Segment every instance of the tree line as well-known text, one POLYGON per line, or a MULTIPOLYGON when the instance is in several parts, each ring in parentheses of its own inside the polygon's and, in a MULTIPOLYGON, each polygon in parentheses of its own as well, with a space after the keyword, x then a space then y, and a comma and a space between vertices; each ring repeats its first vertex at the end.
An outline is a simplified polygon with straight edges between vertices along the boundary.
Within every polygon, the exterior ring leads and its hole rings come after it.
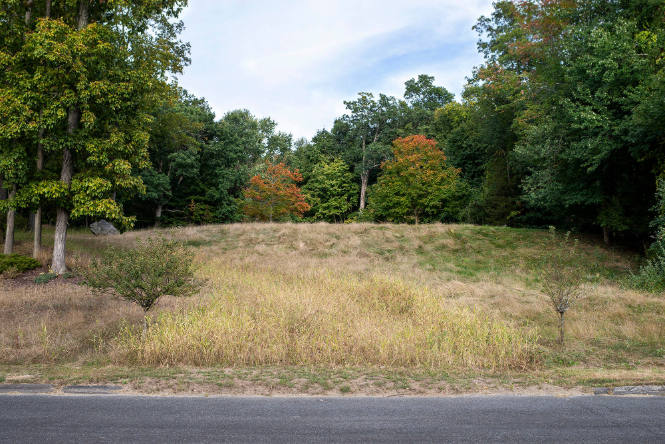
POLYGON ((42 221, 56 224, 52 269, 64 273, 66 226, 104 217, 122 227, 220 223, 247 220, 454 222, 523 226, 555 226, 602 235, 604 241, 647 245, 665 221, 665 185, 662 181, 665 138, 665 76, 663 68, 665 41, 665 5, 655 0, 535 0, 495 2, 492 15, 477 20, 478 47, 485 61, 471 73, 460 100, 425 73, 406 82, 402 98, 364 92, 345 102, 346 113, 305 141, 279 131, 273 119, 256 117, 248 110, 233 110, 217 119, 205 100, 183 90, 169 77, 187 65, 189 47, 177 38, 183 24, 176 19, 187 1, 70 0, 54 2, 0 0, 0 139, 1 209, 6 213, 5 252, 11 252, 16 217, 32 220, 36 256, 40 253, 42 221))

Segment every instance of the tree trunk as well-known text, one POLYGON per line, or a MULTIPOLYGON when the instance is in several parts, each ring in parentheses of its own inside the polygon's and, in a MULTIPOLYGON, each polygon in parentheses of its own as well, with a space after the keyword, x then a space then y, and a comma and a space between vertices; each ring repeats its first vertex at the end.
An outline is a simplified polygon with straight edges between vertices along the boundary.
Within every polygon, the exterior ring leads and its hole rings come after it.
POLYGON ((162 204, 158 204, 155 211, 155 220, 154 227, 157 228, 160 226, 160 220, 161 218, 163 205, 162 204))
POLYGON ((602 227, 603 236, 603 240, 606 246, 609 246, 610 244, 610 235, 609 230, 606 226, 602 227))
MULTIPOLYGON (((67 209, 63 207, 58 207, 56 214, 56 224, 54 240, 54 246, 52 262, 52 269, 55 274, 64 274, 66 271, 65 254, 66 248, 66 235, 69 216, 67 209)), ((60 180, 69 188, 71 184, 73 173, 73 163, 72 154, 67 146, 63 151, 63 157, 60 180)), ((69 109, 68 116, 67 133, 72 136, 78 128, 80 123, 80 109, 75 106, 69 109)), ((78 30, 82 30, 88 25, 88 14, 89 0, 81 0, 79 4, 78 30)))
POLYGON ((419 215, 417 211, 415 213, 414 211, 415 225, 417 225, 419 224, 419 215))
MULTIPOLYGON (((33 247, 33 256, 36 260, 41 253, 42 239, 42 208, 40 204, 34 215, 33 247)), ((41 140, 44 134, 44 130, 42 127, 39 132, 39 139, 37 147, 37 157, 36 164, 38 172, 43 170, 44 156, 41 140)))
MULTIPOLYGON (((0 174, 0 200, 6 200, 7 198, 7 194, 6 189, 3 188, 3 178, 0 174)), ((4 233, 2 233, 2 237, 4 238, 4 233)))
POLYGON ((40 255, 41 251, 42 237, 42 210, 41 205, 35 213, 34 218, 33 248, 33 258, 37 259, 40 255))
POLYGON ((145 341, 147 334, 148 327, 147 320, 147 312, 148 311, 144 312, 143 322, 142 337, 142 341, 145 341))
POLYGON ((81 30, 87 27, 89 18, 89 6, 90 0, 80 0, 79 5, 78 29, 81 30))
MULTIPOLYGON (((13 252, 14 242, 14 233, 15 221, 16 209, 10 208, 7 213, 7 219, 5 237, 4 250, 4 254, 8 255, 13 252)), ((9 195, 10 200, 15 198, 16 194, 16 185, 14 185, 9 195)))
MULTIPOLYGON (((58 206, 56 214, 56 222, 52 263, 53 272, 57 274, 63 274, 67 271, 65 262, 66 238, 66 233, 68 224, 69 214, 66 208, 58 206)), ((72 155, 68 147, 63 150, 63 159, 60 180, 69 187, 71 183, 73 172, 73 162, 72 155)), ((72 135, 78 124, 79 114, 77 110, 70 110, 68 126, 68 133, 72 135)))
POLYGON ((564 347, 564 318, 565 312, 559 312, 560 316, 559 331, 559 343, 562 348, 564 347))
POLYGON ((26 4, 25 21, 26 26, 30 24, 32 12, 32 8, 34 0, 26 0, 26 4))
POLYGON ((52 0, 46 0, 45 7, 45 17, 48 19, 50 19, 51 15, 51 8, 52 0))
POLYGON ((361 174, 361 185, 360 196, 359 209, 361 213, 365 208, 366 202, 366 193, 368 184, 369 174, 368 172, 364 171, 361 174))

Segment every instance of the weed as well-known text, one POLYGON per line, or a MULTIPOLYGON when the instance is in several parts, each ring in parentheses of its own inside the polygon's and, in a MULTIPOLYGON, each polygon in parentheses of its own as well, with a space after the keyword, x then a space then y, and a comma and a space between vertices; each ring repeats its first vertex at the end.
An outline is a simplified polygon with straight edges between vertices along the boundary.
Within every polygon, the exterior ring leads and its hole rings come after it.
POLYGON ((53 280, 58 278, 58 275, 54 273, 41 273, 37 276, 35 277, 34 282, 37 284, 45 284, 53 280))

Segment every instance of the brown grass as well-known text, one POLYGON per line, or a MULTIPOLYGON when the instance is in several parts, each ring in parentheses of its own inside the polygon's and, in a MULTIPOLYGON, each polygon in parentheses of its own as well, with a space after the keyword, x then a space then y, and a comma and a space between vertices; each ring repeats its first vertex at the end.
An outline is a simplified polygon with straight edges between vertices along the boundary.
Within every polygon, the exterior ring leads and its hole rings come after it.
MULTIPOLYGON (((593 279, 585 288, 586 297, 567 314, 567 350, 556 347, 556 314, 540 291, 534 269, 544 248, 553 248, 544 231, 461 225, 420 225, 236 224, 232 225, 137 231, 103 240, 81 232, 70 234, 71 263, 83 262, 107 243, 130 247, 136 239, 155 234, 173 236, 194 246, 199 274, 210 282, 200 296, 186 301, 162 300, 155 311, 147 341, 140 341, 136 328, 141 311, 109 296, 94 296, 85 288, 66 281, 19 287, 0 281, 0 362, 9 363, 100 360, 119 364, 233 366, 276 365, 337 365, 454 369, 529 369, 538 368, 585 369, 644 369, 665 367, 665 301, 662 296, 626 289, 622 283, 628 269, 635 266, 636 257, 583 241, 579 258, 571 266, 593 279)), ((18 247, 29 251, 29 242, 22 241, 18 247)))

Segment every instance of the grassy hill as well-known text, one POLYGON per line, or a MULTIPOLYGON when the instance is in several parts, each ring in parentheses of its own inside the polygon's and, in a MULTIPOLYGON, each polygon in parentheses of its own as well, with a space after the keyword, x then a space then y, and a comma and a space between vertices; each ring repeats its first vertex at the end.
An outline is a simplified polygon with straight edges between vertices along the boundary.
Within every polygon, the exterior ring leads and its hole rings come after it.
MULTIPOLYGON (((112 297, 94 295, 75 278, 34 285, 34 275, 0 282, 0 379, 28 373, 41 380, 51 378, 57 381, 130 380, 138 386, 188 390, 193 384, 209 391, 252 392, 257 385, 271 392, 432 392, 549 384, 566 386, 665 381, 665 297, 630 289, 626 282, 638 258, 582 240, 578 254, 566 265, 586 277, 583 299, 568 312, 566 349, 556 344, 558 319, 547 298, 541 292, 538 272, 544 252, 559 247, 545 231, 464 225, 419 225, 237 224, 132 232, 105 240, 79 231, 71 234, 72 266, 84 262, 107 242, 129 247, 139 238, 154 235, 174 236, 195 248, 198 274, 208 282, 199 296, 188 300, 162 299, 153 314, 147 339, 140 340, 140 310, 112 297)), ((26 234, 18 249, 29 251, 26 234)))

